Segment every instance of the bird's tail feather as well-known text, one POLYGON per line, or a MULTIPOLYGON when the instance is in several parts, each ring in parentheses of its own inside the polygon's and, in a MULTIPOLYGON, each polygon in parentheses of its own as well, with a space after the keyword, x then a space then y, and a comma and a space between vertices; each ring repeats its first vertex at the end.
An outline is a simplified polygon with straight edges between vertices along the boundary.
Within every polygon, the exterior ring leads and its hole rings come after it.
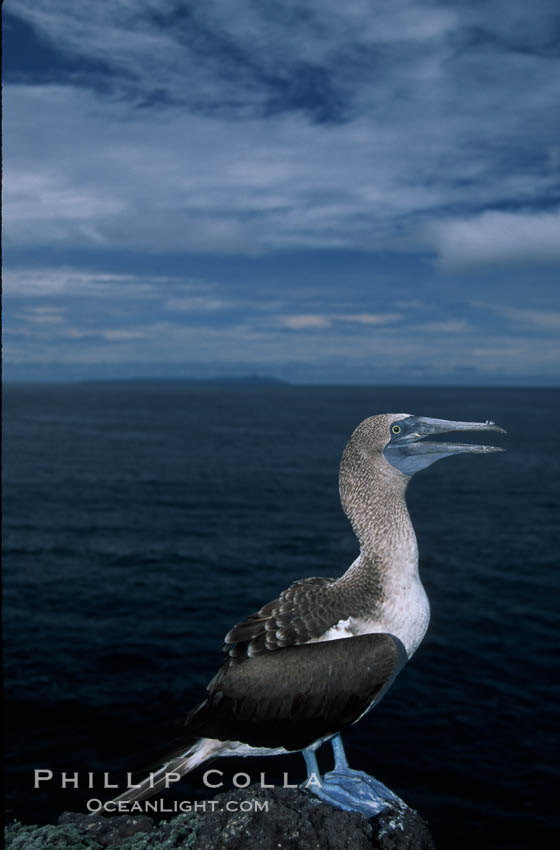
POLYGON ((149 776, 141 782, 132 786, 117 797, 110 801, 111 803, 130 802, 144 799, 153 795, 159 791, 171 787, 178 778, 193 770, 204 762, 217 756, 227 747, 227 742, 209 738, 201 738, 182 752, 177 752, 166 761, 158 770, 151 772, 149 776))

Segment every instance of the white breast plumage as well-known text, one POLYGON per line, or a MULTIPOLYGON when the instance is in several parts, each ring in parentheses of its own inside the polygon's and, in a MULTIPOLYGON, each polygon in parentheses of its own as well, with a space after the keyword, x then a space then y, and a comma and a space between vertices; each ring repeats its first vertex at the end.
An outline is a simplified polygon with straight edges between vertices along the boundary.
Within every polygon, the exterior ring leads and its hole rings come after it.
POLYGON ((420 644, 427 630, 430 618, 430 608, 428 598, 418 575, 417 575, 396 593, 394 588, 378 609, 375 617, 369 618, 350 617, 340 620, 317 638, 308 642, 312 643, 340 639, 364 634, 377 633, 387 633, 395 636, 403 643, 409 660, 420 644))

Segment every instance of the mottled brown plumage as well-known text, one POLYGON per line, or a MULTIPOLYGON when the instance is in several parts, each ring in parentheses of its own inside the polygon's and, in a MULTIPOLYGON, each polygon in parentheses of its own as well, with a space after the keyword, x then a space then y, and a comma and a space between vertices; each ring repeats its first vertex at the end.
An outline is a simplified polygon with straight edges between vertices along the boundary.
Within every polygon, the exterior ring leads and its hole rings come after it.
POLYGON ((342 584, 339 580, 318 577, 301 580, 294 583, 278 597, 232 629, 226 636, 226 649, 234 659, 248 655, 252 656, 290 646, 305 644, 310 641, 317 640, 338 622, 352 616, 369 615, 372 605, 368 590, 381 600, 381 589, 375 581, 370 582, 371 587, 363 589, 342 584))

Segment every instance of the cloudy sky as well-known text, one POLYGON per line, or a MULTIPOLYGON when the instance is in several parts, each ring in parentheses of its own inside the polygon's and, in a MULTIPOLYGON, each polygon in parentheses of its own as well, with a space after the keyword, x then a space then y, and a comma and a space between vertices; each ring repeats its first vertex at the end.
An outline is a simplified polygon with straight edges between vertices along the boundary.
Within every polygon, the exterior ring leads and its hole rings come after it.
POLYGON ((4 9, 4 358, 6 379, 61 379, 153 375, 197 377, 261 373, 301 382, 509 384, 557 384, 560 355, 560 9, 557 0, 346 0, 121 0, 104 4, 81 0, 5 0, 4 9))

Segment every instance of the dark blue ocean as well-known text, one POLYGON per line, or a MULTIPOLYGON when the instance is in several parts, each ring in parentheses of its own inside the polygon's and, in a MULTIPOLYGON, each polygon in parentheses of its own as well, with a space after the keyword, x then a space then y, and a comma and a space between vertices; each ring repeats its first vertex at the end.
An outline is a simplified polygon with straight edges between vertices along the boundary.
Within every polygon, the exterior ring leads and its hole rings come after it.
MULTIPOLYGON (((558 780, 555 746, 559 697, 557 636, 560 535, 558 505, 560 392, 548 389, 319 387, 135 382, 130 384, 6 385, 4 393, 4 614, 8 815, 29 822, 54 822, 61 811, 80 809, 93 791, 60 789, 60 771, 109 772, 112 778, 150 763, 175 735, 174 722, 201 698, 206 684, 221 662, 222 638, 229 628, 300 577, 341 574, 357 554, 357 543, 339 505, 337 476, 340 455, 353 427, 370 414, 396 411, 460 420, 493 419, 510 433, 485 437, 507 447, 507 454, 450 457, 416 476, 409 489, 409 506, 419 541, 422 577, 433 607, 428 637, 380 705, 344 736, 351 765, 375 774, 429 820, 438 850, 473 847, 520 850, 551 846, 558 780), (33 768, 50 768, 57 778, 38 791, 33 788, 33 768)), ((293 783, 305 778, 304 760, 296 754, 282 759, 220 760, 226 789, 239 769, 275 781, 287 770, 293 783)), ((196 798, 208 796, 199 771, 189 776, 174 796, 196 798)))

